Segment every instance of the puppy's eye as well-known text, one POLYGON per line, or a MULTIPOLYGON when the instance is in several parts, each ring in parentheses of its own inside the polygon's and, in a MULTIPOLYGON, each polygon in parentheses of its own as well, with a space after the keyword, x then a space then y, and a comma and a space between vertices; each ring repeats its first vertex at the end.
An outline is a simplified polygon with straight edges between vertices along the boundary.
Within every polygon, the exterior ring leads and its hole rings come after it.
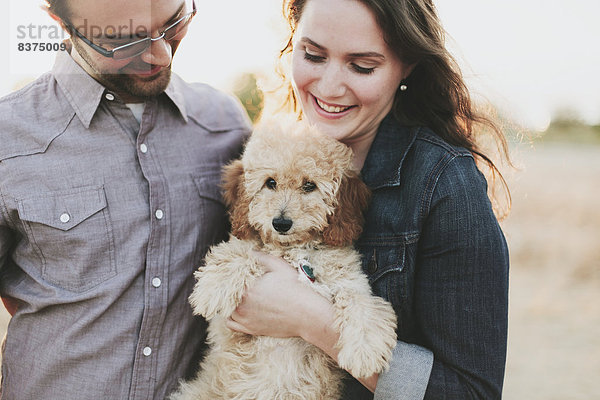
POLYGON ((315 183, 310 181, 306 181, 302 186, 301 188, 305 193, 309 193, 315 190, 316 189, 316 185, 315 183))
POLYGON ((273 190, 275 190, 277 185, 276 181, 272 178, 268 178, 265 183, 265 186, 270 189, 273 190))

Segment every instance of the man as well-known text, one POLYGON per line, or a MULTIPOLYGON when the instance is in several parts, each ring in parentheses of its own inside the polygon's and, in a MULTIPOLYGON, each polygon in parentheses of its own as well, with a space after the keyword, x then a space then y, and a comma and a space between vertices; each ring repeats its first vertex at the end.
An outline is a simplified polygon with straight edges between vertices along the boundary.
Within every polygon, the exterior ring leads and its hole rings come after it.
POLYGON ((48 0, 48 12, 71 34, 69 52, 59 52, 53 69, 25 88, 0 100, 0 292, 13 315, 6 339, 2 367, 2 399, 163 399, 177 387, 178 380, 192 374, 206 334, 203 320, 193 317, 187 299, 194 283, 193 274, 210 245, 227 237, 227 222, 219 188, 221 166, 238 155, 249 130, 249 121, 236 101, 204 85, 188 85, 171 73, 171 60, 196 11, 193 0, 129 0, 125 1, 71 0, 48 0))

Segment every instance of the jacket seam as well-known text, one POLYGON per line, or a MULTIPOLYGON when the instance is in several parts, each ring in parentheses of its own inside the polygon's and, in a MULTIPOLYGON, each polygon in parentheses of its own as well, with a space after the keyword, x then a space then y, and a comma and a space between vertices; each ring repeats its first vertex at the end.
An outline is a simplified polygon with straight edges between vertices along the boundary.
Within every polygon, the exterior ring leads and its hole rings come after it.
POLYGON ((472 156, 472 154, 465 149, 464 152, 459 150, 453 146, 444 141, 440 138, 436 137, 431 137, 429 134, 419 135, 418 139, 422 140, 443 149, 455 157, 460 156, 472 156))
POLYGON ((452 162, 458 158, 472 158, 472 154, 463 154, 456 152, 454 153, 447 153, 452 155, 450 156, 446 156, 439 160, 432 170, 426 183, 423 197, 421 201, 419 220, 420 226, 430 211, 434 193, 440 177, 452 162))
POLYGON ((419 237, 419 231, 415 231, 413 232, 407 232, 406 234, 402 235, 386 236, 385 238, 377 237, 363 239, 358 241, 357 244, 363 246, 393 246, 397 245, 402 244, 406 245, 416 243, 419 237))

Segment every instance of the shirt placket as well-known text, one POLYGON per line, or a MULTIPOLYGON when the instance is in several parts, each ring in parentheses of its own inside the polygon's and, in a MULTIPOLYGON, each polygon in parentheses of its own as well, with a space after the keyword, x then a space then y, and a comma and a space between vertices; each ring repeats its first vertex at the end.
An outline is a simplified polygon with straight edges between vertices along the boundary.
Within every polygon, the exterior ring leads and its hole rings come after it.
POLYGON ((155 125, 156 112, 157 106, 156 101, 151 101, 145 106, 150 109, 145 113, 137 139, 136 145, 139 162, 144 176, 148 182, 149 190, 150 233, 146 255, 146 260, 144 280, 144 311, 136 350, 130 394, 129 399, 152 399, 156 377, 158 354, 160 350, 159 335, 163 325, 168 301, 167 295, 168 283, 167 277, 170 243, 170 207, 166 179, 158 161, 160 154, 160 149, 152 146, 148 138, 149 128, 155 125))

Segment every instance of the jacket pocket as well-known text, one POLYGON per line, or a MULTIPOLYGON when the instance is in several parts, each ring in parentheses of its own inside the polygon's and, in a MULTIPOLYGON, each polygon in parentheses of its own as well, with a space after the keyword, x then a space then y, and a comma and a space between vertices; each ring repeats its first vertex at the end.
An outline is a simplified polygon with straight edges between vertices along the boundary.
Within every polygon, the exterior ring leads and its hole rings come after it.
POLYGON ((374 293, 389 301, 397 312, 402 308, 407 306, 412 296, 413 288, 414 264, 410 255, 409 247, 417 240, 411 236, 405 237, 383 238, 362 238, 356 245, 362 256, 363 270, 367 275, 374 293))
POLYGON ((41 258, 41 275, 43 279, 55 285, 70 291, 81 292, 88 290, 116 275, 115 249, 112 228, 109 216, 104 188, 100 186, 93 186, 64 191, 47 193, 18 201, 19 214, 31 245, 41 258))

